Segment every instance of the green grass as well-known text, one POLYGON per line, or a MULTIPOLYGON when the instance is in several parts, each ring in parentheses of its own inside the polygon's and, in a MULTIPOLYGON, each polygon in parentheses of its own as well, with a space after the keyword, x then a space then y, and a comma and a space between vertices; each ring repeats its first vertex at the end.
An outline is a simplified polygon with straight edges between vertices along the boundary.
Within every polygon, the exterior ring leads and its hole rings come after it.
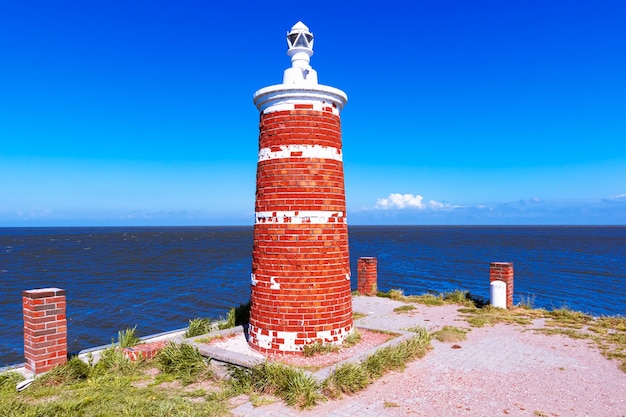
POLYGON ((274 395, 284 400, 288 405, 303 408, 309 408, 315 406, 323 399, 318 382, 309 374, 295 368, 273 362, 265 362, 250 369, 232 366, 229 370, 229 383, 232 391, 238 393, 255 393, 261 395, 274 395))
POLYGON ((407 363, 424 356, 430 348, 430 336, 426 330, 417 330, 416 336, 398 344, 380 349, 359 363, 346 363, 336 368, 322 385, 324 394, 331 398, 337 398, 344 394, 351 394, 364 389, 376 379, 391 371, 400 371, 404 369, 407 363))
POLYGON ((36 379, 28 388, 21 392, 16 392, 15 385, 22 377, 13 372, 0 374, 0 407, 3 417, 65 417, 88 416, 157 417, 175 416, 194 417, 228 415, 228 408, 225 401, 203 400, 199 402, 192 402, 185 398, 202 396, 199 390, 187 394, 180 388, 169 387, 165 390, 157 386, 135 386, 140 380, 153 378, 145 374, 147 366, 137 366, 123 373, 111 368, 104 372, 104 365, 99 368, 85 364, 74 356, 66 364, 58 367, 36 379))
POLYGON ((16 388, 16 385, 20 382, 24 380, 24 377, 16 372, 7 372, 0 374, 0 395, 15 392, 16 388))

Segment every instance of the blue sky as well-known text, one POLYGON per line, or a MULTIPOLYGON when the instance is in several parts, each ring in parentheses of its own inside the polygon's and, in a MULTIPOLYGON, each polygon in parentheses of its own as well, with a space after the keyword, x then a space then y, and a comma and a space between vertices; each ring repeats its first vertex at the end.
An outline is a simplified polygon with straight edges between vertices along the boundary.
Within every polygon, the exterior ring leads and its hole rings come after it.
POLYGON ((253 219, 259 115, 251 99, 257 89, 282 82, 282 71, 290 65, 284 34, 301 19, 315 35, 315 51, 310 64, 317 70, 320 83, 343 89, 350 98, 342 113, 344 163, 349 224, 626 224, 626 1, 469 1, 336 2, 74 1, 26 1, 4 2, 0 10, 0 226, 149 225, 252 225, 253 219))

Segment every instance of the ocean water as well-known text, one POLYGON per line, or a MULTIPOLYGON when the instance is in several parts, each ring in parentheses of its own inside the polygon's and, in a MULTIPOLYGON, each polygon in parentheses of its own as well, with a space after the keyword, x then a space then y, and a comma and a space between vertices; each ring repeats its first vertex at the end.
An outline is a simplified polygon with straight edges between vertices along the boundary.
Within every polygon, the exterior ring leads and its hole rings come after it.
MULTIPOLYGON (((229 308, 249 300, 252 242, 252 227, 109 227, 105 228, 0 228, 0 319, 0 366, 23 362, 23 346, 21 292, 26 289, 57 287, 67 290, 68 348, 73 351, 110 343, 119 330, 135 326, 140 336, 186 327, 192 317, 223 317, 229 308)), ((394 288, 403 288, 406 294, 420 294, 428 291, 441 292, 462 289, 487 299, 489 294, 489 264, 494 261, 513 262, 515 273, 515 302, 532 299, 535 307, 558 308, 565 306, 595 315, 626 315, 626 227, 574 227, 350 226, 349 231, 353 290, 357 283, 356 264, 358 257, 373 256, 378 258, 378 286, 384 291, 394 288)))

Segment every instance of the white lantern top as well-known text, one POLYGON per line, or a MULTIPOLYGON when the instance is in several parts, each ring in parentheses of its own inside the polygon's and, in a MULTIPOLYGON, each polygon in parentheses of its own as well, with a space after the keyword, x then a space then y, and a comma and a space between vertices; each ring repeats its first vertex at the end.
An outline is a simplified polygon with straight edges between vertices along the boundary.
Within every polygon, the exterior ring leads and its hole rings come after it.
POLYGON ((254 92, 254 103, 262 113, 287 110, 293 110, 295 104, 302 104, 313 105, 313 110, 320 111, 329 111, 337 115, 347 102, 347 95, 342 91, 333 87, 318 84, 317 73, 310 65, 310 58, 313 54, 313 48, 314 38, 308 27, 299 21, 291 29, 287 34, 288 54, 291 58, 292 67, 284 70, 283 83, 266 87, 254 92))
POLYGON ((310 65, 310 58, 313 54, 313 48, 314 38, 308 27, 299 20, 287 34, 287 39, 288 49, 287 54, 291 57, 292 67, 284 70, 283 84, 317 84, 317 73, 310 65))

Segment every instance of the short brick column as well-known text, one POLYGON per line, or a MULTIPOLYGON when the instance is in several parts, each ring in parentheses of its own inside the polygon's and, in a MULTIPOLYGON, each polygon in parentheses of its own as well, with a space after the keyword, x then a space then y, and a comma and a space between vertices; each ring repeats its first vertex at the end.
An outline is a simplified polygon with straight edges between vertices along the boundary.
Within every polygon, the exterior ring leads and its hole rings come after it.
POLYGON ((506 304, 507 308, 511 308, 513 305, 514 281, 514 274, 513 263, 507 262, 492 262, 490 265, 490 282, 497 280, 502 281, 506 284, 506 304))
POLYGON ((360 257, 357 263, 358 287, 358 291, 361 295, 374 296, 377 294, 377 258, 373 257, 360 257))
POLYGON ((45 288, 43 289, 26 290, 22 292, 24 331, 24 346, 25 366, 26 370, 37 374, 48 371, 57 366, 67 362, 67 333, 66 310, 66 291, 58 288, 45 288))

